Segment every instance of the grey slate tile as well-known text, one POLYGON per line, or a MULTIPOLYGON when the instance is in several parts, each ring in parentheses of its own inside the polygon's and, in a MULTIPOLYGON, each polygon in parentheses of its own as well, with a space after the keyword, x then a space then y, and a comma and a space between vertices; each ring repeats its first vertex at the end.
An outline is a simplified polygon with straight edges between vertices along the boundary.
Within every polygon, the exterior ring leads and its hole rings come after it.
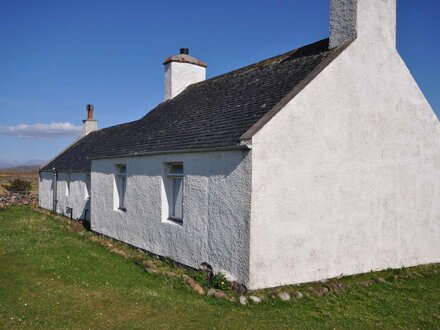
POLYGON ((136 153, 237 146, 242 135, 267 113, 287 94, 302 81, 324 60, 335 50, 328 50, 328 38, 321 41, 225 74, 191 85, 176 97, 160 104, 139 120, 95 131, 81 139, 48 164, 41 170, 51 170, 54 166, 57 170, 90 171, 91 164, 90 157, 113 157, 136 153))

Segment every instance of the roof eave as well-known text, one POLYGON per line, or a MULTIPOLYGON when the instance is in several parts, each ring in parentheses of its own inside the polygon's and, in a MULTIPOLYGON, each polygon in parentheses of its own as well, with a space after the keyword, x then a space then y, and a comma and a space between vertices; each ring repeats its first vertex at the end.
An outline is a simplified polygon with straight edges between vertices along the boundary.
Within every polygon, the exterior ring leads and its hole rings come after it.
POLYGON ((53 169, 41 169, 40 168, 39 173, 45 172, 45 173, 49 172, 51 173, 56 172, 60 172, 77 173, 89 173, 92 171, 90 170, 81 170, 63 169, 59 169, 55 168, 53 169))
POLYGON ((182 149, 168 150, 164 150, 144 152, 138 152, 126 154, 91 157, 88 158, 89 160, 106 159, 118 158, 137 157, 156 155, 166 154, 185 153, 192 153, 220 151, 246 150, 250 150, 252 145, 244 144, 239 144, 234 146, 218 147, 202 148, 182 149))

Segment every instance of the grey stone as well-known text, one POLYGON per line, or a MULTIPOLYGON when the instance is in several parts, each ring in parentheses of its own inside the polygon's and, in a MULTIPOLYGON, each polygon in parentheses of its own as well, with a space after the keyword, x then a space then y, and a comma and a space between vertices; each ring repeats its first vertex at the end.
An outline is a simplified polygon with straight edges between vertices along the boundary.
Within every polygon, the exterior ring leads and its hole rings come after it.
POLYGON ((298 291, 293 294, 296 299, 302 299, 303 298, 303 294, 300 292, 298 291))
POLYGON ((365 287, 369 287, 375 283, 371 280, 369 280, 367 281, 361 282, 360 285, 365 287))
POLYGON ((247 297, 243 296, 240 296, 239 300, 240 302, 240 304, 245 305, 247 305, 248 301, 247 297))
POLYGON ((227 298, 227 295, 222 291, 214 289, 213 290, 212 288, 208 290, 207 295, 208 296, 212 296, 218 299, 225 298, 227 298))
POLYGON ((278 296, 281 300, 286 301, 290 300, 291 298, 291 297, 288 293, 284 292, 280 293, 279 292, 278 296))
POLYGON ((163 274, 169 277, 176 277, 177 275, 177 274, 171 271, 164 271, 163 274))
POLYGON ((13 205, 33 205, 37 204, 38 200, 38 195, 32 194, 34 193, 28 194, 23 194, 12 192, 5 192, 3 196, 0 197, 0 209, 3 208, 9 207, 13 205))
POLYGON ((256 296, 249 296, 249 299, 255 303, 259 303, 263 300, 262 299, 256 296))
MULTIPOLYGON (((195 291, 199 294, 202 295, 204 295, 204 291, 202 287, 192 278, 188 276, 184 275, 183 277, 187 284, 195 291)), ((170 273, 169 271, 168 273, 170 273)))
POLYGON ((146 272, 147 272, 151 274, 152 273, 157 273, 157 270, 152 268, 147 267, 146 269, 145 267, 146 272))
POLYGON ((336 293, 341 291, 344 290, 344 285, 342 283, 332 282, 334 283, 330 283, 327 285, 326 286, 329 290, 330 291, 336 293))
POLYGON ((236 291, 237 293, 241 295, 246 294, 247 290, 247 288, 243 285, 239 283, 234 281, 233 283, 232 281, 232 289, 236 291))

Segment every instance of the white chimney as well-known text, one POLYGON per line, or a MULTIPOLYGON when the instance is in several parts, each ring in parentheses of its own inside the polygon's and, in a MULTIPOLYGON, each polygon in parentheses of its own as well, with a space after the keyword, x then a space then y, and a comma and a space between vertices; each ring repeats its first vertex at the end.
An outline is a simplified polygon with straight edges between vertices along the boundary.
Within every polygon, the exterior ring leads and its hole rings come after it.
POLYGON ((356 39, 366 41, 373 45, 381 47, 388 46, 394 48, 396 47, 396 0, 331 0, 330 17, 330 48, 335 48, 349 40, 356 39))
POLYGON ((189 50, 186 48, 182 48, 179 55, 169 57, 164 61, 165 69, 165 80, 164 84, 165 90, 165 100, 171 99, 183 91, 188 86, 206 79, 206 70, 207 64, 193 57, 189 56, 189 50))
POLYGON ((93 113, 94 107, 92 104, 88 104, 87 106, 86 104, 87 115, 87 119, 85 120, 83 120, 83 136, 85 136, 94 131, 97 130, 97 120, 94 120, 93 117, 93 113))

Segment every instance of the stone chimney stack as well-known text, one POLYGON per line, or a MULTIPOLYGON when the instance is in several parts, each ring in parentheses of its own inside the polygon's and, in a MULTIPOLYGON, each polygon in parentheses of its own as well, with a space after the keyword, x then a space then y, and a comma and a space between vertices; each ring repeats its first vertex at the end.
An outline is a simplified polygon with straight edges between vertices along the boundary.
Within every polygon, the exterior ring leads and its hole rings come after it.
POLYGON ((169 57, 164 61, 165 69, 165 76, 164 87, 165 91, 164 99, 167 100, 173 98, 180 93, 187 87, 192 84, 202 81, 206 79, 206 70, 207 64, 189 55, 189 48, 182 48, 179 55, 169 57))
POLYGON ((93 113, 94 107, 92 104, 88 104, 87 106, 86 104, 87 115, 87 119, 85 120, 83 120, 83 136, 85 136, 94 131, 97 130, 97 120, 94 120, 93 117, 93 113))
POLYGON ((396 0, 331 0, 330 17, 330 48, 335 48, 349 40, 357 39, 364 41, 372 46, 396 48, 396 0))

